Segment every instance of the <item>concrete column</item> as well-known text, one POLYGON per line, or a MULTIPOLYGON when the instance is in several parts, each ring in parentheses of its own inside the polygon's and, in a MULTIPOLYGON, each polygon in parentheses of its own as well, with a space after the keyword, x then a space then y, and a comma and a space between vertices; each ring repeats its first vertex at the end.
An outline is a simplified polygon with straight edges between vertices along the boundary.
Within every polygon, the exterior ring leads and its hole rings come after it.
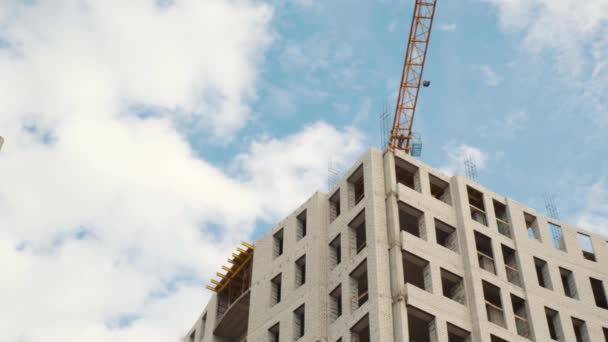
POLYGON ((400 233, 398 211, 394 154, 391 152, 384 153, 384 169, 386 197, 387 225, 387 233, 388 237, 390 274, 391 293, 393 301, 392 306, 393 317, 394 339, 395 342, 409 342, 406 302, 406 296, 404 280, 400 233))

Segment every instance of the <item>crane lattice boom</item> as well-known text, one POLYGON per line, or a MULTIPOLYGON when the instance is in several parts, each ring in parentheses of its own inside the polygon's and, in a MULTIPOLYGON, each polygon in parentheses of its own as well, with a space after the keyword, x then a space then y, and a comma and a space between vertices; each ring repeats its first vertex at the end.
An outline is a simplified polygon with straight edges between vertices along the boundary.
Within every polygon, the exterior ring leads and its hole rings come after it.
POLYGON ((411 151, 412 128, 421 81, 435 10, 436 0, 416 0, 410 31, 410 33, 397 103, 388 146, 389 150, 394 151, 397 149, 404 150, 408 155, 411 151))

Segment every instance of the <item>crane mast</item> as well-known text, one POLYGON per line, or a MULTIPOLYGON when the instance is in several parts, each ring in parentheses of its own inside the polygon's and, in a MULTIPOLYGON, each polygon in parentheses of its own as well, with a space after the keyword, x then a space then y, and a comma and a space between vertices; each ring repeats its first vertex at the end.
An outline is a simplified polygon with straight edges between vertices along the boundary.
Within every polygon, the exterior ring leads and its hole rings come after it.
POLYGON ((388 149, 391 151, 402 150, 409 154, 412 152, 411 142, 413 137, 412 129, 413 123, 426 55, 435 12, 436 0, 416 0, 410 31, 409 39, 395 112, 393 124, 390 134, 388 149))

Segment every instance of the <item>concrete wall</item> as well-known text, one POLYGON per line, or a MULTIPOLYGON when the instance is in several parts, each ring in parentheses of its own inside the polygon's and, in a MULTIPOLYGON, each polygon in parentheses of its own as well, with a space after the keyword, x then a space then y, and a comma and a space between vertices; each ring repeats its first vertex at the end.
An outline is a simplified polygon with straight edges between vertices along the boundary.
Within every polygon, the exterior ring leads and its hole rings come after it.
MULTIPOLYGON (((395 154, 369 149, 327 194, 317 193, 255 243, 248 336, 249 341, 269 341, 268 328, 280 323, 280 341, 293 341, 294 323, 293 311, 304 303, 306 311, 306 333, 299 341, 350 341, 350 330, 364 315, 369 315, 372 341, 409 342, 407 305, 434 315, 434 341, 447 341, 447 322, 471 333, 470 341, 489 341, 492 334, 508 341, 530 341, 518 335, 511 302, 511 294, 525 300, 532 341, 550 341, 544 310, 545 305, 559 312, 565 341, 575 341, 571 316, 585 321, 591 342, 603 341, 602 327, 608 327, 608 310, 596 307, 588 277, 600 278, 608 288, 608 239, 550 219, 512 200, 497 194, 462 176, 450 177, 400 152, 395 154), (404 282, 402 254, 405 250, 429 262, 429 288, 425 290, 404 282), (368 267, 369 299, 362 307, 352 309, 350 273, 365 259, 368 267), (503 328, 487 320, 482 280, 499 287, 505 321, 503 328), (405 203, 423 212, 423 233, 418 237, 399 229, 399 202, 405 203), (463 305, 442 295, 441 268, 463 278, 465 300, 463 305), (351 234, 348 225, 363 209, 365 213, 367 246, 360 253, 352 252, 349 242, 351 234), (491 238, 496 274, 480 268, 475 240, 475 230, 491 238), (467 185, 481 192, 486 210, 487 226, 472 219, 468 202, 467 185), (436 243, 435 219, 456 228, 458 247, 453 251, 436 243), (416 190, 396 182, 395 163, 399 158, 417 167, 416 190), (362 165, 364 174, 365 198, 354 206, 349 195, 348 177, 362 165), (509 282, 501 249, 503 245, 515 250, 517 265, 522 281, 519 286, 509 282), (431 196, 429 174, 450 183, 450 203, 445 203, 431 196), (506 204, 511 233, 509 238, 499 233, 492 200, 506 204), (579 297, 575 299, 564 296, 558 266, 573 271, 579 297), (539 287, 533 260, 534 256, 547 261, 553 289, 539 287), (329 315, 329 293, 339 285, 342 289, 342 316, 334 321, 329 315), (597 262, 583 259, 576 234, 580 231, 591 236, 597 262), (566 251, 553 249, 548 225, 549 220, 562 226, 566 251), (329 243, 339 234, 342 238, 342 263, 332 268, 329 262, 329 243), (295 260, 306 254, 307 282, 299 288, 295 286, 295 260), (275 306, 270 303, 270 280, 282 273, 282 301, 275 306), (528 238, 523 212, 537 216, 541 241, 528 238), (340 189, 341 214, 330 224, 328 198, 340 189), (281 228, 284 232, 284 254, 277 258, 273 257, 273 235, 281 228), (296 239, 297 216, 305 209, 307 213, 307 237, 296 239)), ((215 299, 208 304, 206 336, 200 336, 202 314, 190 332, 196 331, 195 341, 218 342, 211 332, 215 322, 215 299)))

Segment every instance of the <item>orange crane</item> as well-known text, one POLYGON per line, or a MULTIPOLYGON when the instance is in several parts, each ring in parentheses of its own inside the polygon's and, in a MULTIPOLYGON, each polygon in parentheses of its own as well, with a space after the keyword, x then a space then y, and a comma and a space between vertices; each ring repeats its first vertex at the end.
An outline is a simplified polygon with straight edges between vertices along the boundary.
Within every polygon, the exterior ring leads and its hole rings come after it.
MULTIPOLYGON (((419 156, 421 151, 421 143, 413 141, 414 135, 412 131, 414 118, 422 77, 435 10, 437 0, 416 0, 410 31, 409 39, 395 112, 393 124, 390 134, 388 145, 389 151, 402 150, 414 156, 419 156)), ((430 85, 430 82, 424 81, 421 85, 426 86, 430 85)))

